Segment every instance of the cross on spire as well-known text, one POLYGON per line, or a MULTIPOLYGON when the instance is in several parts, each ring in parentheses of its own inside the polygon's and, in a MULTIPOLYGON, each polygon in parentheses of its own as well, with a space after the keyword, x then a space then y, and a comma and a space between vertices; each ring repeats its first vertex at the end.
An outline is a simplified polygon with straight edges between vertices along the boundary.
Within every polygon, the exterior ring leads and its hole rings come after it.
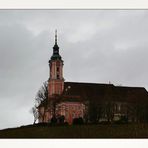
POLYGON ((55 31, 55 43, 57 46, 57 28, 55 31))

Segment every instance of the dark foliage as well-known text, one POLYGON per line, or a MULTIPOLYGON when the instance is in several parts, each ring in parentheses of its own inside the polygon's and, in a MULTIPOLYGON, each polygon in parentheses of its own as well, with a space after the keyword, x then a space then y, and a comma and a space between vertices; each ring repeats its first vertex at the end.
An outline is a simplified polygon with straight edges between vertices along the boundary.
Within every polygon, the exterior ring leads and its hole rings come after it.
POLYGON ((53 116, 51 119, 50 124, 53 125, 57 124, 57 120, 56 116, 53 116))
POLYGON ((74 118, 73 121, 73 125, 80 125, 84 124, 83 118, 79 117, 80 118, 74 118))
POLYGON ((65 116, 63 115, 59 115, 57 118, 57 123, 60 124, 64 124, 65 118, 65 116))
POLYGON ((103 107, 100 103, 94 102, 91 101, 89 104, 88 111, 89 116, 88 114, 89 118, 89 122, 94 124, 98 123, 100 118, 102 117, 103 111, 103 107))
POLYGON ((116 124, 127 124, 128 122, 128 117, 126 116, 121 116, 120 119, 114 122, 116 124))

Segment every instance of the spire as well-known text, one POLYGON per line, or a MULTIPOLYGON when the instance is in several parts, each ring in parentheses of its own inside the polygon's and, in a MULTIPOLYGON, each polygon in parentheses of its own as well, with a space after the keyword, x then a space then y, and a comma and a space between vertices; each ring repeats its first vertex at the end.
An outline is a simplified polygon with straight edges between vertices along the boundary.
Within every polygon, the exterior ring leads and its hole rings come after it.
POLYGON ((57 28, 55 31, 55 43, 53 49, 58 51, 59 53, 59 47, 57 41, 57 28))
POLYGON ((59 48, 57 42, 57 28, 55 31, 55 44, 53 48, 56 53, 59 53, 59 48))
POLYGON ((55 31, 55 45, 57 45, 57 28, 55 31))
POLYGON ((51 60, 60 59, 61 61, 61 57, 59 53, 59 47, 57 43, 57 30, 55 30, 55 43, 53 47, 53 54, 51 58, 51 60))

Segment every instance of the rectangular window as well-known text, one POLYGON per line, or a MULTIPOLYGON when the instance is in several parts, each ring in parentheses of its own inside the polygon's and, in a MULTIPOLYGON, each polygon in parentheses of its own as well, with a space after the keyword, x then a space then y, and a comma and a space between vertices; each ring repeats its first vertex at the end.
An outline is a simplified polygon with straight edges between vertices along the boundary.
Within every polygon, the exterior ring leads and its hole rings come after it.
POLYGON ((57 67, 57 72, 59 72, 59 67, 57 67))

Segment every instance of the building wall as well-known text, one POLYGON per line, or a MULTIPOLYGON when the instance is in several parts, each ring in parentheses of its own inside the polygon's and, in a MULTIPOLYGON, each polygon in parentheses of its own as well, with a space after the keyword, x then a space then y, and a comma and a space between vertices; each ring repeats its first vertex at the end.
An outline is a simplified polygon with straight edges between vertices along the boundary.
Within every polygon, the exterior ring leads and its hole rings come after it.
MULTIPOLYGON (((63 102, 59 104, 56 107, 56 117, 60 116, 58 115, 63 115, 65 118, 65 122, 68 122, 68 124, 72 124, 74 118, 77 118, 82 117, 83 119, 85 112, 85 105, 83 103, 77 102, 63 102)), ((45 110, 44 107, 40 107, 39 110, 40 117, 39 118, 39 123, 44 122, 50 122, 50 121, 52 117, 52 113, 50 109, 49 108, 45 110)))
POLYGON ((65 102, 58 104, 57 110, 57 114, 64 115, 65 117, 65 121, 69 123, 70 124, 72 124, 74 118, 84 117, 85 109, 85 105, 83 103, 77 102, 65 102))

